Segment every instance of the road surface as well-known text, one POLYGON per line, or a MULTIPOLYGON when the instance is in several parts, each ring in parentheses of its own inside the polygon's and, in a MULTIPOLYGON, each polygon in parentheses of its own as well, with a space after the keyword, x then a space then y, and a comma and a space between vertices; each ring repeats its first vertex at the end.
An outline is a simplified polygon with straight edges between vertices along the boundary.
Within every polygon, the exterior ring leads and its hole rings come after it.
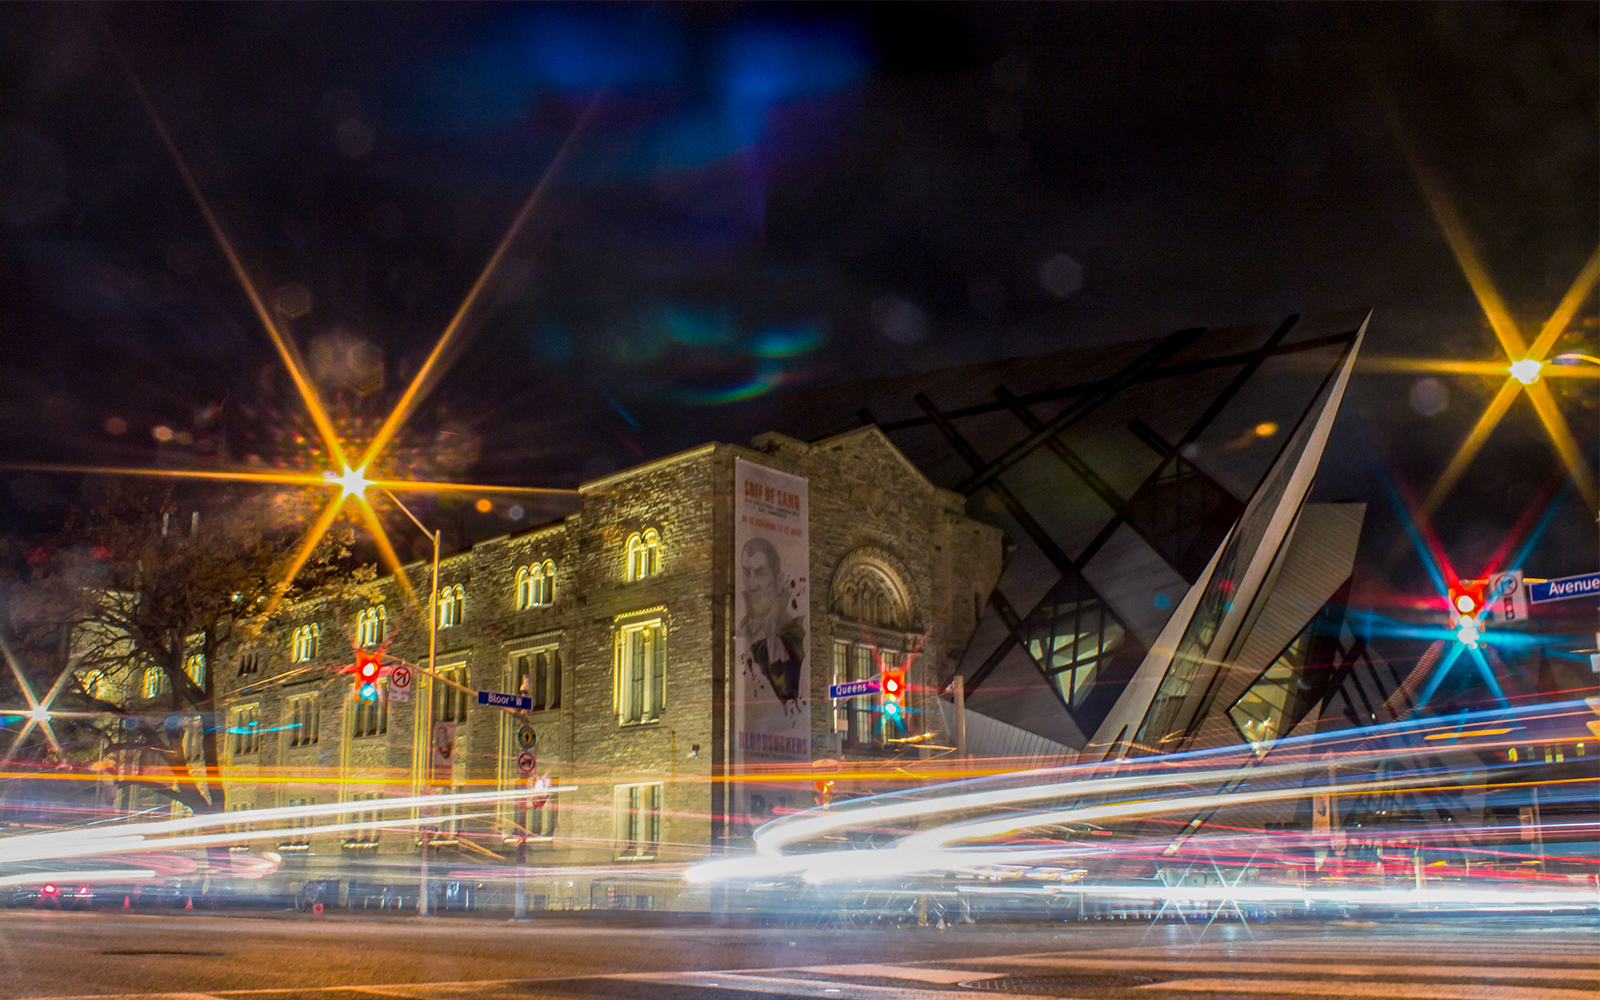
POLYGON ((474 919, 359 921, 340 917, 164 915, 8 911, 0 914, 0 995, 16 998, 123 997, 141 1000, 372 1000, 375 996, 413 1000, 771 1000, 783 997, 874 1000, 951 1000, 1012 995, 1073 997, 1085 1000, 1213 1000, 1406 997, 1427 1000, 1593 1000, 1600 992, 1600 924, 1592 918, 1454 919, 1436 922, 1213 925, 1209 928, 1115 922, 1059 924, 1027 928, 800 930, 657 920, 642 926, 550 917, 522 924, 474 919))

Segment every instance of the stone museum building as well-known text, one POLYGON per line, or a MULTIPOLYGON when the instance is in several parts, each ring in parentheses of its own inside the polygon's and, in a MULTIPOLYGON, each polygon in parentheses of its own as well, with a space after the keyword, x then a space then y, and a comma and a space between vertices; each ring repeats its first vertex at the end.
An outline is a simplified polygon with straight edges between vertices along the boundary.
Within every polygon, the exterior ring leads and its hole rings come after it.
MULTIPOLYGON (((451 793, 526 786, 517 730, 533 729, 537 774, 557 789, 528 815, 530 865, 608 866, 695 859, 747 836, 750 824, 814 802, 810 782, 791 782, 753 800, 767 814, 735 818, 729 782, 738 753, 733 729, 735 596, 740 567, 734 547, 735 467, 739 460, 804 479, 809 499, 809 584, 809 743, 799 759, 862 759, 919 753, 912 745, 887 741, 941 728, 936 683, 951 673, 1002 570, 1001 531, 967 517, 964 497, 934 486, 873 426, 808 443, 769 433, 747 447, 709 444, 584 483, 579 511, 556 523, 488 540, 441 560, 437 608, 427 611, 432 566, 406 566, 415 601, 391 577, 377 582, 378 599, 351 607, 313 601, 295 608, 288 624, 230 652, 214 677, 227 740, 220 752, 230 811, 344 802, 351 820, 372 817, 374 800, 440 791, 436 859, 457 869, 511 853, 518 816, 509 802, 451 808, 451 793), (883 665, 908 669, 907 726, 886 726, 874 697, 830 703, 829 683, 875 676, 883 665), (437 616, 434 676, 415 668, 409 702, 389 695, 394 665, 427 666, 429 613, 437 616), (358 649, 380 652, 384 673, 364 699, 352 670, 358 649), (533 701, 527 714, 477 704, 479 690, 523 694, 533 701), (454 723, 455 750, 447 767, 436 764, 432 743, 440 723, 454 723)), ((415 859, 418 833, 413 829, 363 830, 307 835, 286 827, 275 844, 252 841, 306 874, 333 859, 415 859)), ((587 886, 574 882, 566 900, 556 888, 546 905, 589 905, 587 886)))

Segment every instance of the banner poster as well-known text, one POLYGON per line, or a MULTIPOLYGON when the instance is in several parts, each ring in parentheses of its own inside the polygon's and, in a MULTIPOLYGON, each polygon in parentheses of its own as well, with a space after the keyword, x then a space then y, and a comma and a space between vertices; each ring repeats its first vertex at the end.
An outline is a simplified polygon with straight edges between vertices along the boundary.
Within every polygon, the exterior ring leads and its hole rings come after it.
MULTIPOLYGON (((810 762, 811 694, 808 493, 808 480, 736 458, 734 518, 734 735, 733 768, 735 775, 755 777, 767 765, 810 762)), ((791 783, 766 785, 741 779, 730 797, 734 819, 732 834, 741 838, 779 814, 778 810, 811 805, 796 798, 806 789, 791 783)))

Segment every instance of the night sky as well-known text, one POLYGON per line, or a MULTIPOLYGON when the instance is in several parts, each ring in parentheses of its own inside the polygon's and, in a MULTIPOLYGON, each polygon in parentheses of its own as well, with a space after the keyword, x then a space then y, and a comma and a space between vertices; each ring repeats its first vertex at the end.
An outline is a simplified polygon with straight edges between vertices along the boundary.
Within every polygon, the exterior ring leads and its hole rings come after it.
MULTIPOLYGON (((537 202, 466 326, 469 335, 401 440, 426 475, 493 483, 562 486, 708 439, 742 441, 760 430, 786 392, 858 378, 1150 337, 1192 325, 1275 324, 1285 316, 1374 315, 1365 353, 1496 361, 1500 351, 1401 151, 1408 142, 1454 200, 1498 286, 1530 340, 1600 242, 1597 6, 1574 4, 1373 5, 516 6, 452 4, 9 5, 0 18, 0 459, 178 466, 294 460, 304 411, 135 93, 140 80, 265 296, 287 321, 325 396, 345 419, 382 418, 541 179, 537 202)), ((1374 470, 1381 462, 1404 494, 1424 494, 1501 380, 1364 373, 1354 383, 1318 492, 1373 503, 1362 559, 1376 586, 1419 586, 1420 564, 1383 565, 1398 524, 1374 470)), ((1519 402, 1438 518, 1439 535, 1463 574, 1475 571, 1523 515, 1553 495, 1560 505, 1530 576, 1593 569, 1596 533, 1525 400, 1519 402)), ((77 499, 79 479, 10 473, 0 497, 0 528, 25 531, 40 506, 77 499)), ((1564 380, 1556 394, 1592 465, 1599 431, 1594 381, 1564 380)), ((497 503, 475 530, 510 531, 556 512, 497 503)), ((1600 352, 1593 294, 1558 349, 1600 352)))

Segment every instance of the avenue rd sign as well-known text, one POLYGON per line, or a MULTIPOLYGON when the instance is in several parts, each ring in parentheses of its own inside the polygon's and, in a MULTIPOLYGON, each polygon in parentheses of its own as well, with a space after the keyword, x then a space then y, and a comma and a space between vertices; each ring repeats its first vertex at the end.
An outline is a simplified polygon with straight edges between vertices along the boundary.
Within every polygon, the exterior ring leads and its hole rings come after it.
POLYGON ((1582 597, 1600 595, 1600 572, 1526 584, 1529 603, 1537 604, 1582 597))

